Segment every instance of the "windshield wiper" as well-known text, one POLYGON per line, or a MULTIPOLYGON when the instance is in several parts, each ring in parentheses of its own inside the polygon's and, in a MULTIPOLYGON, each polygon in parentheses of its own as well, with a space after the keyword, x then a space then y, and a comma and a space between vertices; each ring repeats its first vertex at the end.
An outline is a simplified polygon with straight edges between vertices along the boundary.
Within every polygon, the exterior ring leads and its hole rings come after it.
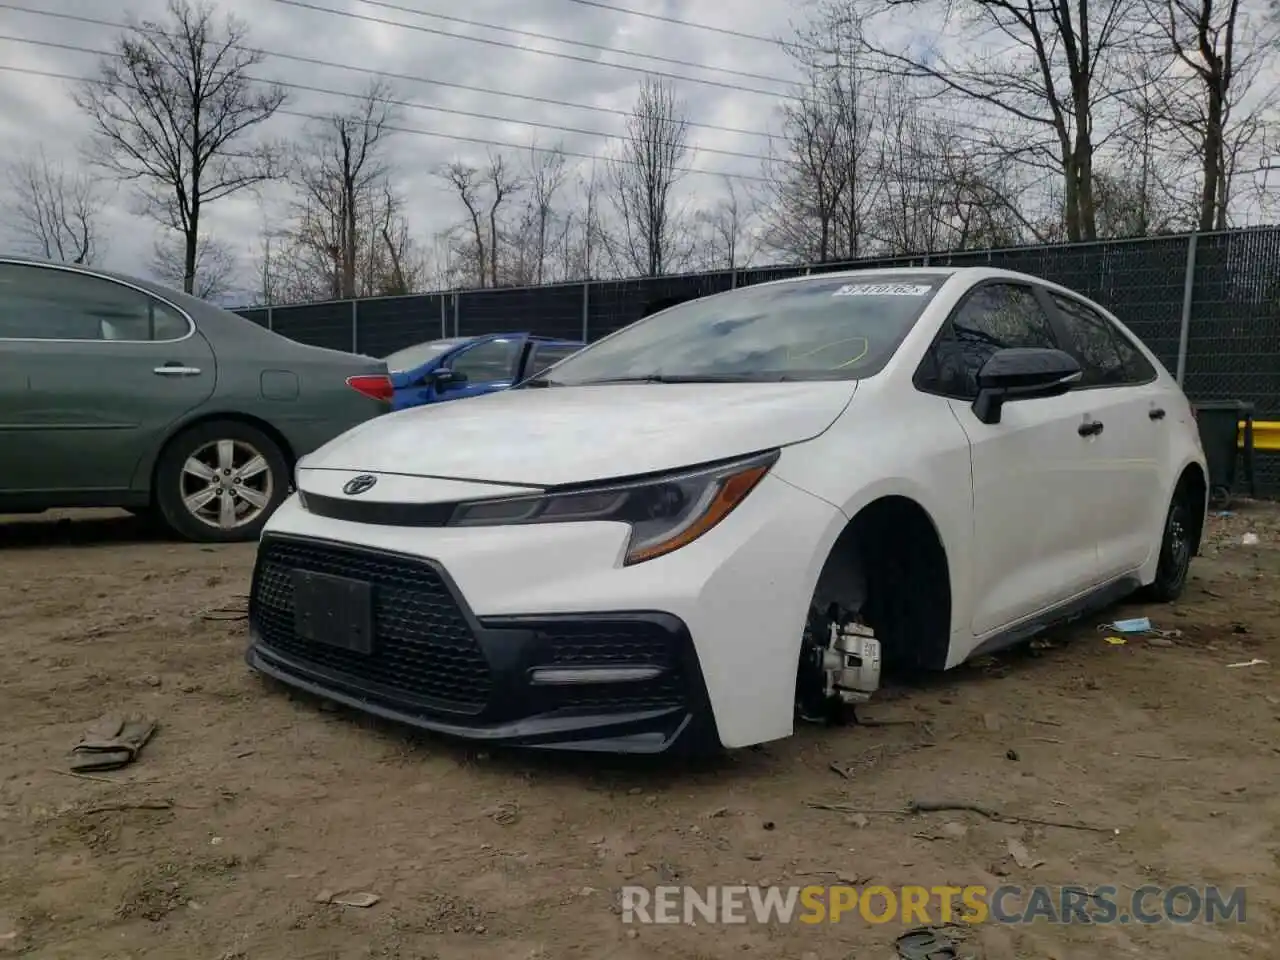
POLYGON ((519 384, 519 387, 537 388, 560 387, 566 385, 558 381, 542 377, 532 378, 519 384))

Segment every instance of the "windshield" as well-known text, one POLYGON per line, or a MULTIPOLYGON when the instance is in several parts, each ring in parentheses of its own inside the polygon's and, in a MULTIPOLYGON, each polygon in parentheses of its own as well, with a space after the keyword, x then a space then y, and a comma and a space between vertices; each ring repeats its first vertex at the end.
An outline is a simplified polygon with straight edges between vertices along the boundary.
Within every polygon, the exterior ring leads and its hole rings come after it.
POLYGON ((639 380, 715 380, 860 379, 880 371, 949 275, 943 274, 902 274, 810 279, 744 288, 682 304, 644 319, 561 362, 548 377, 550 383, 568 385, 639 380))
POLYGON ((389 370, 396 373, 411 370, 435 358, 460 344, 465 343, 466 339, 443 339, 410 346, 391 354, 384 358, 389 370))

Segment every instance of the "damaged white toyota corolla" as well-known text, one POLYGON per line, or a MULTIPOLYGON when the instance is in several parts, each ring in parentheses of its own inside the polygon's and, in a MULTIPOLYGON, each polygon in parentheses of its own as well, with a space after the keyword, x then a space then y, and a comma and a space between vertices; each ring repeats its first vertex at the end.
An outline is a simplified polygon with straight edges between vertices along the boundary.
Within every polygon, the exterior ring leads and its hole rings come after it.
POLYGON ((388 415, 357 427, 301 461, 295 494, 273 515, 261 538, 251 592, 249 664, 280 681, 385 717, 487 743, 634 752, 710 746, 739 747, 789 736, 796 718, 822 720, 877 689, 883 669, 945 669, 1117 600, 1138 588, 1167 601, 1181 592, 1206 516, 1206 466, 1191 408, 1173 377, 1113 316, 1062 287, 1004 270, 939 268, 835 273, 752 286, 678 305, 610 335, 514 390, 388 415))

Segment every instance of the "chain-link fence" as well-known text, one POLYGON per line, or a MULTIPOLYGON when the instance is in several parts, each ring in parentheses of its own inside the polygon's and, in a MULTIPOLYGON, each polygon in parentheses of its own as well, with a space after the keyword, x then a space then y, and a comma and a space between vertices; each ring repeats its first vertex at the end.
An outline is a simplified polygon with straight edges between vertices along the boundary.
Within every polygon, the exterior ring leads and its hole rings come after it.
MULTIPOLYGON (((441 337, 517 331, 574 340, 593 341, 640 319, 648 306, 670 297, 685 299, 790 276, 855 268, 919 266, 992 266, 1022 271, 1076 290, 1115 312, 1181 380, 1192 400, 1231 399, 1254 403, 1259 419, 1280 419, 1280 226, 1214 233, 894 258, 879 258, 802 267, 766 267, 688 275, 429 294, 242 309, 241 315, 301 342, 381 357, 410 344, 441 337)), ((1280 495, 1280 455, 1258 457, 1259 491, 1280 495)))

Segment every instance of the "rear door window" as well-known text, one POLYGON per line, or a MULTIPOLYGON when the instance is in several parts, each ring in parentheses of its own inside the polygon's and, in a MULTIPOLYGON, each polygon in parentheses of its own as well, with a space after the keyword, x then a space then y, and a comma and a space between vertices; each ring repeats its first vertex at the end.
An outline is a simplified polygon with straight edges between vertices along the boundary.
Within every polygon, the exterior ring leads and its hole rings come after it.
POLYGON ((148 294, 112 280, 63 269, 25 264, 0 263, 0 338, 11 339, 144 342, 179 340, 190 332, 191 324, 183 314, 148 294))
POLYGON ((1049 296, 1058 311, 1061 324, 1068 337, 1067 349, 1081 362, 1083 374, 1080 386, 1115 386, 1150 382, 1155 376, 1155 370, 1141 353, 1109 318, 1078 299, 1050 290, 1049 296))
POLYGON ((513 379, 522 343, 522 339, 506 338, 481 342, 464 350, 450 360, 448 365, 451 372, 465 374, 469 383, 488 383, 513 379))

